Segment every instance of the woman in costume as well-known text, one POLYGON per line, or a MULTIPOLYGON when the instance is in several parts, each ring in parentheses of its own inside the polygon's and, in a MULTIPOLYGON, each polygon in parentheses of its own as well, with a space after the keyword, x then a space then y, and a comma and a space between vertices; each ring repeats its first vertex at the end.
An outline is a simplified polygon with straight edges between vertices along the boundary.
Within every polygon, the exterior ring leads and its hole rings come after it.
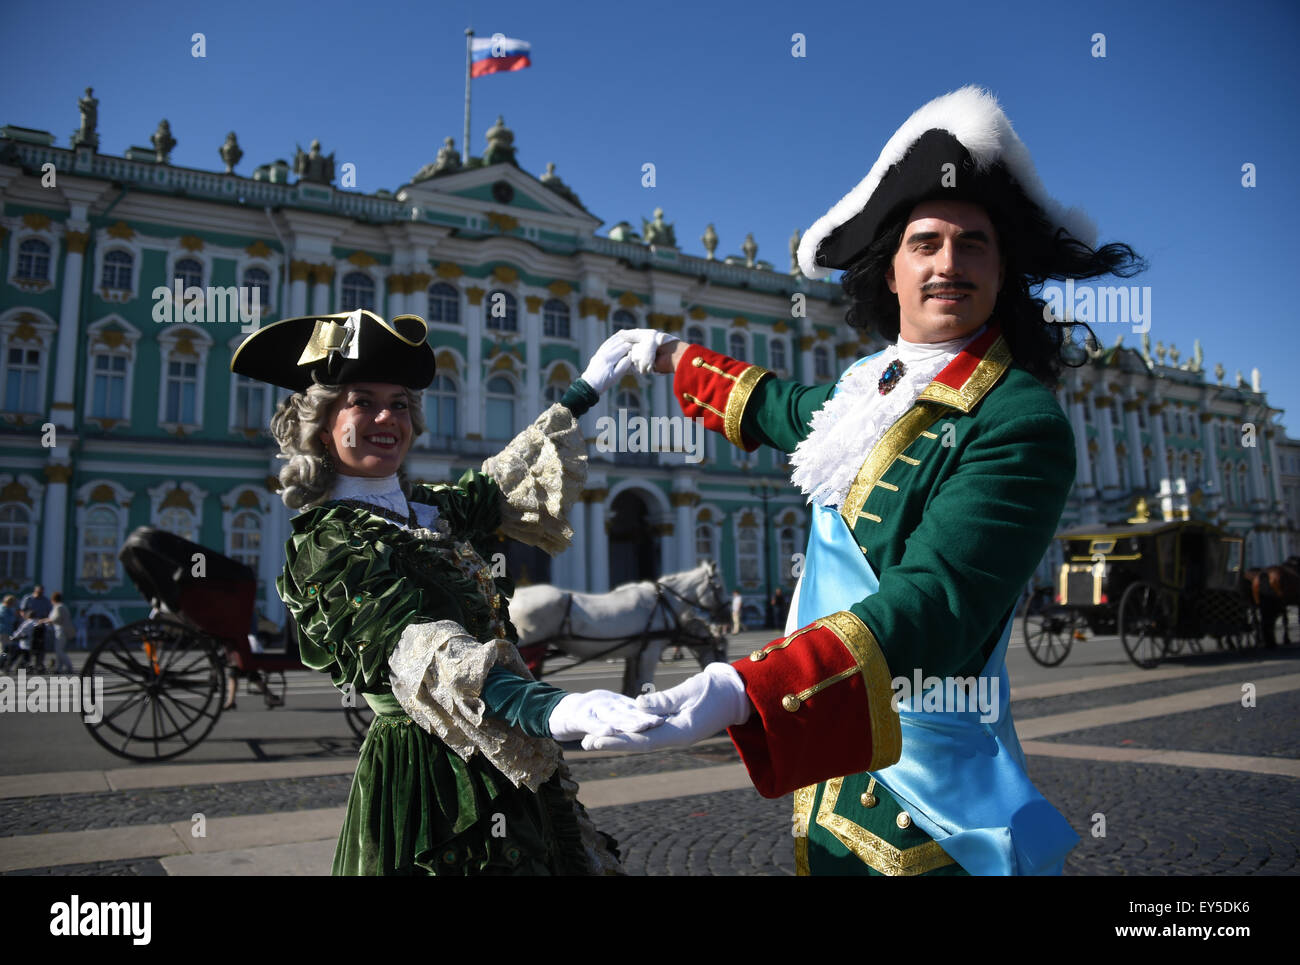
POLYGON ((452 485, 409 485, 403 464, 412 441, 425 430, 418 391, 432 383, 436 364, 423 319, 407 315, 388 321, 360 309, 350 313, 283 320, 253 333, 234 354, 231 371, 294 390, 273 415, 271 430, 287 463, 280 473, 282 498, 296 515, 277 588, 297 626, 303 663, 326 673, 345 694, 362 696, 377 713, 361 751, 333 864, 333 874, 576 874, 621 872, 610 840, 596 831, 578 800, 556 742, 624 729, 638 731, 660 723, 623 696, 602 691, 576 695, 533 680, 515 649, 508 614, 509 582, 494 578, 484 558, 498 530, 555 555, 573 536, 564 516, 586 481, 586 451, 576 420, 629 365, 627 343, 619 334, 602 344, 582 378, 502 451, 452 485))

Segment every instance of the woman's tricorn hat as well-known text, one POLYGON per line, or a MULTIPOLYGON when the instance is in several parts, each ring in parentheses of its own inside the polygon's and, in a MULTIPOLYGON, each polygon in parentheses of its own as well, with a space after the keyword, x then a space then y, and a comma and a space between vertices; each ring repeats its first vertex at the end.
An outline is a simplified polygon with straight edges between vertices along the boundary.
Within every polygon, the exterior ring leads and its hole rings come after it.
POLYGON ((286 319, 257 330, 241 343, 231 361, 231 372, 298 392, 304 391, 315 381, 329 386, 360 382, 391 383, 419 391, 432 383, 436 369, 435 355, 427 340, 427 323, 416 315, 398 315, 389 322, 369 310, 359 309, 351 312, 286 319))
POLYGON ((802 235, 797 256, 804 275, 810 278, 827 278, 832 270, 850 268, 889 225, 923 201, 938 199, 971 201, 998 209, 1010 205, 1036 205, 1052 228, 1063 228, 1073 237, 1090 246, 1095 243, 1096 228, 1079 209, 1065 209, 1046 194, 1030 156, 992 94, 972 85, 939 97, 921 107, 892 135, 866 177, 802 235))

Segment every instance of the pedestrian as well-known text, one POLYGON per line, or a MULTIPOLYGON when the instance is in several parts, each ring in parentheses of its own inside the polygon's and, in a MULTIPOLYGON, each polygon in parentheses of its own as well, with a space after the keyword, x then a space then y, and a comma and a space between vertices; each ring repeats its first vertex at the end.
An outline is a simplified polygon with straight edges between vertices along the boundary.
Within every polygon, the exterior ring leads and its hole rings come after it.
POLYGON ((743 598, 739 589, 734 589, 731 603, 732 625, 732 634, 738 634, 745 629, 741 619, 743 606, 743 598))
POLYGON ((851 327, 893 344, 852 364, 835 383, 804 385, 652 329, 631 333, 654 353, 653 370, 674 375, 673 391, 684 411, 749 453, 763 444, 791 454, 792 480, 812 505, 810 535, 797 595, 796 631, 731 664, 715 663, 677 687, 637 699, 642 708, 672 717, 653 731, 584 741, 587 749, 668 748, 711 736, 726 726, 760 795, 794 794, 795 865, 799 874, 1057 875, 1079 836, 1029 780, 1011 716, 1005 658, 1017 596, 1047 551, 1075 478, 1075 438, 1053 391, 1065 367, 1078 362, 1070 326, 1031 293, 1044 281, 1134 275, 1145 265, 1127 244, 1093 247, 1095 228, 1045 195, 1028 152, 991 93, 969 86, 921 106, 888 142, 864 179, 801 238, 798 257, 806 278, 842 270, 851 327), (978 714, 952 695, 953 686, 980 691, 978 714), (895 691, 893 681, 916 679, 925 694, 895 691))
POLYGON ((52 606, 51 612, 45 622, 47 629, 53 632, 55 651, 54 673, 73 673, 73 667, 66 651, 75 629, 68 607, 64 603, 61 591, 55 591, 50 598, 52 606))
POLYGON ((38 621, 31 630, 30 643, 30 654, 36 673, 44 672, 47 627, 44 622, 49 616, 53 606, 51 600, 45 596, 43 584, 36 584, 31 594, 24 597, 20 603, 20 609, 24 618, 38 621))
POLYGON ((773 622, 773 626, 778 629, 784 629, 787 615, 787 606, 782 587, 778 586, 774 591, 771 598, 771 604, 773 622))
POLYGON ((0 602, 0 670, 6 669, 11 661, 16 658, 16 654, 11 651, 11 642, 12 636, 21 619, 18 607, 18 598, 11 594, 6 594, 0 602))

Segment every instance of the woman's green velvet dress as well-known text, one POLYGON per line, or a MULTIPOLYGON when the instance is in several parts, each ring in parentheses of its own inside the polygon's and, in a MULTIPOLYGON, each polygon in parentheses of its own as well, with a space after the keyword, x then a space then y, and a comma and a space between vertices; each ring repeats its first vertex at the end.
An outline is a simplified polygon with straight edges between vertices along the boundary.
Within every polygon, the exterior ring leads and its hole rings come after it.
POLYGON ((451 537, 440 542, 423 539, 364 509, 329 502, 296 516, 286 549, 288 562, 276 586, 297 624, 303 663, 330 674, 335 686, 366 696, 379 711, 362 746, 332 869, 335 875, 512 874, 584 874, 591 873, 575 810, 582 806, 562 789, 557 771, 535 792, 515 785, 479 753, 464 760, 405 714, 390 690, 388 659, 408 623, 452 619, 477 640, 516 636, 508 620, 509 582, 490 577, 487 543, 500 525, 500 492, 493 479, 471 470, 457 486, 413 487, 410 502, 436 505, 451 537))

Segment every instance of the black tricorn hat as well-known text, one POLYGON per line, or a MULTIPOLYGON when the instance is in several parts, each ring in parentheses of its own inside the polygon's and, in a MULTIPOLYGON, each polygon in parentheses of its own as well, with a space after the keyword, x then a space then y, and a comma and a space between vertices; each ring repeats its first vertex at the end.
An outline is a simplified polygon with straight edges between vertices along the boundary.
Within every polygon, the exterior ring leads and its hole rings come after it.
POLYGON ((972 201, 996 209, 1014 205, 1036 205, 1052 228, 1061 228, 1085 245, 1094 243, 1096 231, 1090 220, 1077 209, 1066 209, 1046 194, 1028 151, 991 93, 970 85, 924 104, 892 135, 866 177, 802 236, 797 253, 801 269, 808 278, 826 278, 832 270, 850 268, 888 225, 921 202, 933 199, 972 201))
POLYGON ((369 310, 359 309, 351 312, 286 319, 256 330, 237 349, 231 362, 231 372, 298 392, 304 391, 315 381, 327 385, 367 382, 391 383, 419 391, 432 383, 436 369, 435 355, 427 340, 427 323, 416 315, 398 315, 389 322, 369 310))

